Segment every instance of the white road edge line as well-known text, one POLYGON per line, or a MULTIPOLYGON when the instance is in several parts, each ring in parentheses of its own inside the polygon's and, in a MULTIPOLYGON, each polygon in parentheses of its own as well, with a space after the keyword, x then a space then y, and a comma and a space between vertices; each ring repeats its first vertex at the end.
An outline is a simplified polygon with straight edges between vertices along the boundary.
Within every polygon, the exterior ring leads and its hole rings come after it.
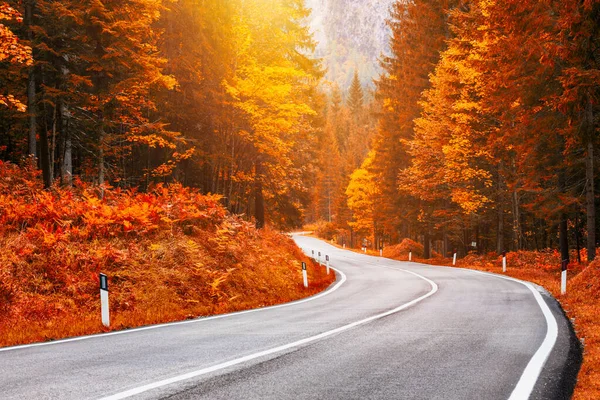
MULTIPOLYGON (((528 363, 512 393, 508 400, 528 400, 538 380, 545 364, 556 342, 558 335, 558 324, 550 309, 538 291, 528 282, 514 278, 487 272, 463 268, 458 268, 450 266, 443 266, 441 267, 455 269, 489 276, 494 278, 507 280, 516 282, 525 286, 531 291, 546 320, 547 330, 545 337, 540 346, 528 363)), ((428 267, 432 267, 432 265, 426 264, 416 264, 428 267)), ((391 266, 383 266, 395 269, 402 269, 391 266)), ((388 260, 399 262, 404 261, 390 259, 388 260)), ((374 266, 378 264, 369 263, 374 266)))
MULTIPOLYGON (((530 290, 538 304, 545 318, 547 327, 547 331, 543 341, 538 349, 534 354, 527 365, 508 400, 528 400, 538 380, 545 364, 556 342, 558 335, 558 324, 551 311, 539 292, 528 282, 514 278, 487 272, 463 268, 458 268, 450 266, 442 266, 445 268, 450 268, 489 276, 494 278, 507 280, 516 282, 525 286, 530 290)), ((428 267, 433 267, 428 264, 417 264, 428 267)), ((389 266, 390 268, 403 270, 402 269, 389 266)), ((392 261, 403 262, 398 260, 388 259, 392 261)), ((370 265, 376 266, 375 263, 370 265)))
POLYGON ((551 311, 539 292, 528 282, 513 278, 485 272, 481 271, 465 269, 464 270, 501 279, 513 281, 521 284, 525 286, 531 291, 539 306, 545 318, 547 326, 547 331, 544 340, 527 365, 511 395, 508 400, 528 400, 538 380, 545 364, 556 342, 558 335, 558 324, 551 311))
POLYGON ((133 333, 143 331, 188 324, 202 323, 206 321, 224 318, 228 318, 251 313, 270 310, 280 308, 293 306, 316 300, 320 298, 328 295, 336 291, 341 285, 345 283, 347 279, 344 273, 332 267, 329 267, 341 275, 341 279, 332 287, 316 295, 303 299, 277 305, 253 309, 207 317, 202 317, 195 319, 154 325, 99 334, 95 334, 47 342, 33 343, 31 344, 0 348, 0 352, 13 351, 36 347, 60 344, 79 341, 133 333))
POLYGON ((207 374, 253 360, 294 348, 346 331, 353 328, 399 312, 416 304, 436 293, 438 289, 438 285, 434 282, 423 276, 408 270, 398 269, 404 272, 411 274, 429 283, 432 289, 426 294, 400 306, 391 310, 321 333, 313 336, 242 357, 205 368, 145 385, 102 398, 99 400, 118 400, 128 398, 148 391, 207 374))

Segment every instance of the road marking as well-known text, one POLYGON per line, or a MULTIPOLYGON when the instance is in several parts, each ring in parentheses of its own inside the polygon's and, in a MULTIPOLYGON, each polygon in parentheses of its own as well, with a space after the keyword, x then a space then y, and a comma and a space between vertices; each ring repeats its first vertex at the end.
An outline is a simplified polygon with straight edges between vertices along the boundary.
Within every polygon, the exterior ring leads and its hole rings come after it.
MULTIPOLYGON (((539 292, 533 287, 531 283, 514 278, 481 271, 454 267, 440 266, 446 268, 450 268, 489 276, 495 278, 513 281, 522 284, 530 290, 539 306, 544 316, 547 327, 547 332, 540 346, 534 354, 527 365, 511 394, 508 400, 524 400, 529 399, 538 380, 545 364, 556 342, 558 335, 558 324, 551 311, 539 292)), ((427 264, 416 264, 428 267, 433 267, 427 264)), ((388 267, 394 269, 400 269, 390 266, 388 267)), ((399 260, 392 260, 400 262, 399 260)))
POLYGON ((418 303, 436 293, 438 289, 438 285, 431 280, 419 274, 406 270, 398 268, 398 270, 411 274, 429 283, 431 290, 427 293, 411 301, 393 309, 319 334, 284 345, 279 346, 239 358, 177 376, 145 385, 102 398, 99 400, 118 400, 127 398, 155 389, 208 374, 253 360, 311 343, 325 338, 391 315, 397 313, 418 303))
POLYGON ((544 366, 556 342, 558 335, 558 324, 551 311, 539 292, 528 282, 513 278, 475 270, 464 269, 464 270, 497 278, 516 282, 525 286, 531 291, 541 310, 545 318, 547 326, 547 332, 541 345, 530 360, 522 374, 509 399, 510 400, 525 400, 529 398, 540 376, 544 366))
POLYGON ((293 306, 316 300, 334 292, 346 282, 347 278, 344 273, 332 267, 332 269, 341 275, 341 279, 332 287, 318 294, 304 299, 277 305, 218 315, 207 317, 202 317, 195 319, 154 325, 112 332, 100 334, 96 334, 65 339, 48 342, 35 343, 31 344, 0 348, 0 352, 12 351, 36 347, 60 344, 119 335, 139 332, 143 331, 189 324, 201 323, 206 321, 224 318, 228 318, 251 313, 270 310, 280 308, 293 306))

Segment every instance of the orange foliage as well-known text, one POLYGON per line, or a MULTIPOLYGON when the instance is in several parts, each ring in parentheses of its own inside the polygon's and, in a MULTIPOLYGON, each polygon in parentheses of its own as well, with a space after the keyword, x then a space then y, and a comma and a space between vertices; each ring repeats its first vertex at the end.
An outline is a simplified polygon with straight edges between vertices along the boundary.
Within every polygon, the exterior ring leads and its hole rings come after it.
POLYGON ((303 289, 299 260, 308 261, 290 239, 268 229, 257 231, 251 224, 228 214, 220 204, 218 196, 205 196, 179 185, 158 185, 143 193, 107 188, 104 199, 98 198, 95 188, 78 183, 73 191, 55 187, 50 191, 41 190, 35 171, 0 162, 0 270, 0 345, 10 345, 104 331, 100 323, 98 272, 109 275, 112 329, 117 329, 263 306, 297 299, 320 291, 334 280, 334 275, 327 276, 322 268, 309 263, 310 289, 303 289))
POLYGON ((590 400, 600 398, 600 261, 596 260, 570 281, 567 295, 560 300, 564 307, 569 310, 569 315, 575 318, 575 326, 577 330, 578 336, 585 339, 584 362, 578 377, 578 382, 574 396, 574 400, 590 400))
MULTIPOLYGON (((383 250, 383 256, 387 258, 391 258, 406 261, 410 252, 412 251, 412 259, 422 258, 424 253, 424 249, 423 245, 410 239, 406 238, 399 244, 385 247, 383 250)), ((433 251, 432 252, 433 257, 439 257, 439 254, 433 251)))
MULTIPOLYGON (((22 18, 19 12, 9 6, 5 1, 0 4, 0 62, 7 61, 12 64, 18 64, 31 65, 32 61, 31 48, 20 44, 18 38, 10 29, 3 25, 2 20, 15 20, 22 23, 22 18)), ((0 93, 0 105, 16 109, 22 112, 26 111, 26 106, 12 94, 0 93)))

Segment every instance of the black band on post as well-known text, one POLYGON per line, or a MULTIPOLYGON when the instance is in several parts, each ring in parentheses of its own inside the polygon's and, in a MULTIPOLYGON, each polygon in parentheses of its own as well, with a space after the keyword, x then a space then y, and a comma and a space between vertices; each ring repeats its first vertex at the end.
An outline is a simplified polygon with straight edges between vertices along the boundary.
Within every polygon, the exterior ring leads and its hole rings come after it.
POLYGON ((100 282, 100 289, 103 290, 108 291, 108 280, 106 275, 102 273, 99 274, 100 282))

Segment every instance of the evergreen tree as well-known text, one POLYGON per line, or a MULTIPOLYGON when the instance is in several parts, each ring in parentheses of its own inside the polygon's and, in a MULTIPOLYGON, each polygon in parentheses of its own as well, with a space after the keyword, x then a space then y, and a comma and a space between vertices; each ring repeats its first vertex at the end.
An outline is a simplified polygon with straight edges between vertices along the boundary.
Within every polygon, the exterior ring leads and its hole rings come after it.
POLYGON ((363 110, 364 102, 364 95, 362 85, 359 79, 358 71, 356 69, 355 71, 351 86, 349 90, 348 102, 348 106, 350 110, 355 121, 360 121, 363 110))

